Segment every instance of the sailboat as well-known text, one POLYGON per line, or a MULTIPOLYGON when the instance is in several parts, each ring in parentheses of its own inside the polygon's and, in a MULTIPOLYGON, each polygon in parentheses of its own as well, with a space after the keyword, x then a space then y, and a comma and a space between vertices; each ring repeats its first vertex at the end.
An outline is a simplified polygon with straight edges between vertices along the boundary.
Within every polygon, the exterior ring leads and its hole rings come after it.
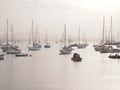
POLYGON ((34 24, 32 20, 32 29, 30 30, 29 43, 30 45, 31 43, 31 39, 30 41, 32 35, 32 46, 28 46, 28 49, 31 51, 41 50, 40 49, 36 43, 34 39, 33 28, 33 24, 34 24))
POLYGON ((19 46, 16 46, 14 42, 13 37, 14 34, 12 33, 14 33, 12 23, 11 25, 11 44, 9 45, 9 49, 5 52, 8 54, 20 54, 21 52, 21 50, 17 47, 19 46))
POLYGON ((42 47, 40 39, 40 31, 39 34, 38 46, 40 49, 42 47))
POLYGON ((104 41, 105 37, 104 39, 105 29, 105 16, 103 16, 103 27, 102 36, 102 40, 99 44, 94 47, 95 51, 100 51, 104 49, 105 47, 104 42, 105 44, 105 39, 104 41))
POLYGON ((120 52, 120 49, 118 48, 113 47, 113 45, 111 44, 113 44, 112 31, 112 15, 111 18, 111 43, 110 41, 109 45, 104 45, 103 49, 102 47, 100 51, 102 53, 116 53, 120 52))
POLYGON ((20 48, 19 47, 16 43, 14 31, 13 25, 11 23, 11 42, 10 46, 12 46, 16 48, 20 48))
POLYGON ((120 44, 119 37, 119 31, 118 33, 118 41, 116 47, 119 48, 120 48, 120 44))
MULTIPOLYGON (((3 51, 4 52, 6 52, 8 54, 12 54, 21 53, 21 52, 18 48, 18 47, 13 46, 15 45, 9 44, 8 39, 8 19, 6 20, 7 24, 7 28, 6 39, 6 44, 2 45, 1 48, 3 51)), ((11 31, 13 31, 13 28, 11 24, 11 31)), ((11 36, 13 37, 12 34, 11 36)))
POLYGON ((9 54, 20 54, 21 52, 21 50, 17 48, 13 47, 10 48, 12 49, 7 50, 6 53, 9 54))
POLYGON ((6 21, 7 25, 7 29, 6 36, 6 44, 2 44, 1 48, 3 52, 6 52, 9 48, 10 50, 8 40, 8 18, 6 21))
POLYGON ((51 47, 50 42, 49 44, 47 38, 48 40, 47 34, 48 36, 48 30, 46 33, 46 38, 44 46, 44 48, 50 48, 51 47))
POLYGON ((62 47, 62 43, 63 41, 63 46, 60 50, 60 53, 63 54, 70 54, 72 51, 71 47, 67 46, 66 43, 66 23, 64 26, 64 33, 62 39, 61 45, 62 47))
POLYGON ((40 32, 39 35, 39 41, 38 39, 37 35, 38 37, 37 33, 38 35, 38 29, 37 31, 38 28, 36 24, 36 28, 35 39, 33 43, 35 44, 33 45, 39 48, 41 48, 40 37, 40 32))
POLYGON ((87 45, 89 45, 84 41, 85 37, 83 32, 83 44, 80 44, 80 26, 79 29, 79 44, 77 45, 78 49, 81 49, 86 48, 87 45), (84 42, 85 42, 85 43, 84 44, 84 42))
POLYGON ((78 48, 82 48, 82 45, 80 43, 80 25, 79 27, 79 44, 77 46, 78 48))

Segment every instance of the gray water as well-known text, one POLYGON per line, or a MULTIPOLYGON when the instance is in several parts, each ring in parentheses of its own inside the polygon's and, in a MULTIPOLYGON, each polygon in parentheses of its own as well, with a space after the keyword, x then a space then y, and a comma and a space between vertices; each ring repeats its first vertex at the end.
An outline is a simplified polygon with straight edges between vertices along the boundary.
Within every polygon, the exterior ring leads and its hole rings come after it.
POLYGON ((26 43, 20 43, 20 48, 24 51, 22 52, 27 52, 33 56, 31 57, 16 57, 13 55, 5 55, 5 59, 0 61, 0 90, 120 90, 120 61, 116 59, 116 60, 109 59, 108 56, 110 54, 100 54, 99 52, 95 52, 91 44, 85 49, 77 49, 76 47, 70 55, 59 55, 59 51, 60 45, 58 44, 52 44, 51 48, 46 49, 42 46, 43 47, 39 50, 41 51, 36 51, 28 52, 26 43), (82 62, 72 62, 71 58, 74 52, 78 52, 82 58, 82 62))

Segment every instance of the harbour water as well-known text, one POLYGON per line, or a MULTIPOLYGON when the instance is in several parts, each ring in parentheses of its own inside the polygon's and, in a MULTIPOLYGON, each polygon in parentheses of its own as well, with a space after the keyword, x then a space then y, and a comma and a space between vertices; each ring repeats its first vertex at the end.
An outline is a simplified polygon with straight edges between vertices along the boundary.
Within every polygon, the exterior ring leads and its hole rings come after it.
POLYGON ((108 56, 110 54, 100 54, 99 52, 95 52, 91 43, 87 48, 83 49, 79 49, 75 48, 74 49, 72 53, 68 55, 59 55, 60 44, 58 44, 52 43, 51 48, 47 48, 45 49, 42 45, 42 48, 38 51, 30 51, 28 52, 26 43, 19 43, 21 49, 25 52, 27 52, 32 55, 32 57, 28 56, 29 57, 16 57, 13 55, 5 55, 5 59, 0 61, 0 90, 119 90, 120 82, 120 62, 118 59, 112 60, 114 59, 109 59, 108 56), (79 53, 82 58, 82 62, 72 62, 71 58, 74 52, 75 52, 79 53))

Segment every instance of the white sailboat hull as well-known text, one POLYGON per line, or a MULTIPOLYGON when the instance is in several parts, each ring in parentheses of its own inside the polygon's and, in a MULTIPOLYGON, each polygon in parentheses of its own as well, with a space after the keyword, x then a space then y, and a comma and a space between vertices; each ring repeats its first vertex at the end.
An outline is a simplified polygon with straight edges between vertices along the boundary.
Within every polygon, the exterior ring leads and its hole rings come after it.
POLYGON ((69 54, 73 51, 68 47, 63 47, 61 51, 60 49, 61 54, 69 54))
POLYGON ((13 50, 9 50, 5 52, 8 54, 20 54, 21 52, 22 51, 13 50))
POLYGON ((36 47, 28 47, 29 50, 32 51, 40 50, 40 48, 36 47))

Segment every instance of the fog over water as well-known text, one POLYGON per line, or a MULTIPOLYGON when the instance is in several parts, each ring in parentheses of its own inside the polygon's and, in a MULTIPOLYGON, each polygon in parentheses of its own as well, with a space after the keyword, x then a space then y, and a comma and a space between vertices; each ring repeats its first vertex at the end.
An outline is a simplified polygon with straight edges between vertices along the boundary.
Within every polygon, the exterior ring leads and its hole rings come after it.
POLYGON ((106 16, 106 27, 108 32, 110 29, 110 17, 113 16, 113 35, 116 36, 119 30, 120 26, 120 7, 118 3, 120 3, 120 1, 118 0, 72 0, 0 0, 0 33, 1 31, 0 37, 3 38, 5 37, 6 29, 6 19, 10 20, 9 21, 9 30, 10 28, 10 24, 13 24, 15 32, 16 38, 21 39, 28 39, 32 20, 34 21, 34 29, 36 24, 38 25, 38 29, 41 33, 41 38, 44 40, 46 32, 48 29, 49 39, 53 40, 54 39, 58 39, 62 36, 64 25, 65 23, 67 26, 67 34, 71 36, 76 38, 76 36, 78 32, 78 28, 80 25, 81 29, 81 36, 83 32, 86 32, 87 36, 88 39, 92 40, 97 38, 101 38, 102 29, 103 21, 103 16, 106 16))

